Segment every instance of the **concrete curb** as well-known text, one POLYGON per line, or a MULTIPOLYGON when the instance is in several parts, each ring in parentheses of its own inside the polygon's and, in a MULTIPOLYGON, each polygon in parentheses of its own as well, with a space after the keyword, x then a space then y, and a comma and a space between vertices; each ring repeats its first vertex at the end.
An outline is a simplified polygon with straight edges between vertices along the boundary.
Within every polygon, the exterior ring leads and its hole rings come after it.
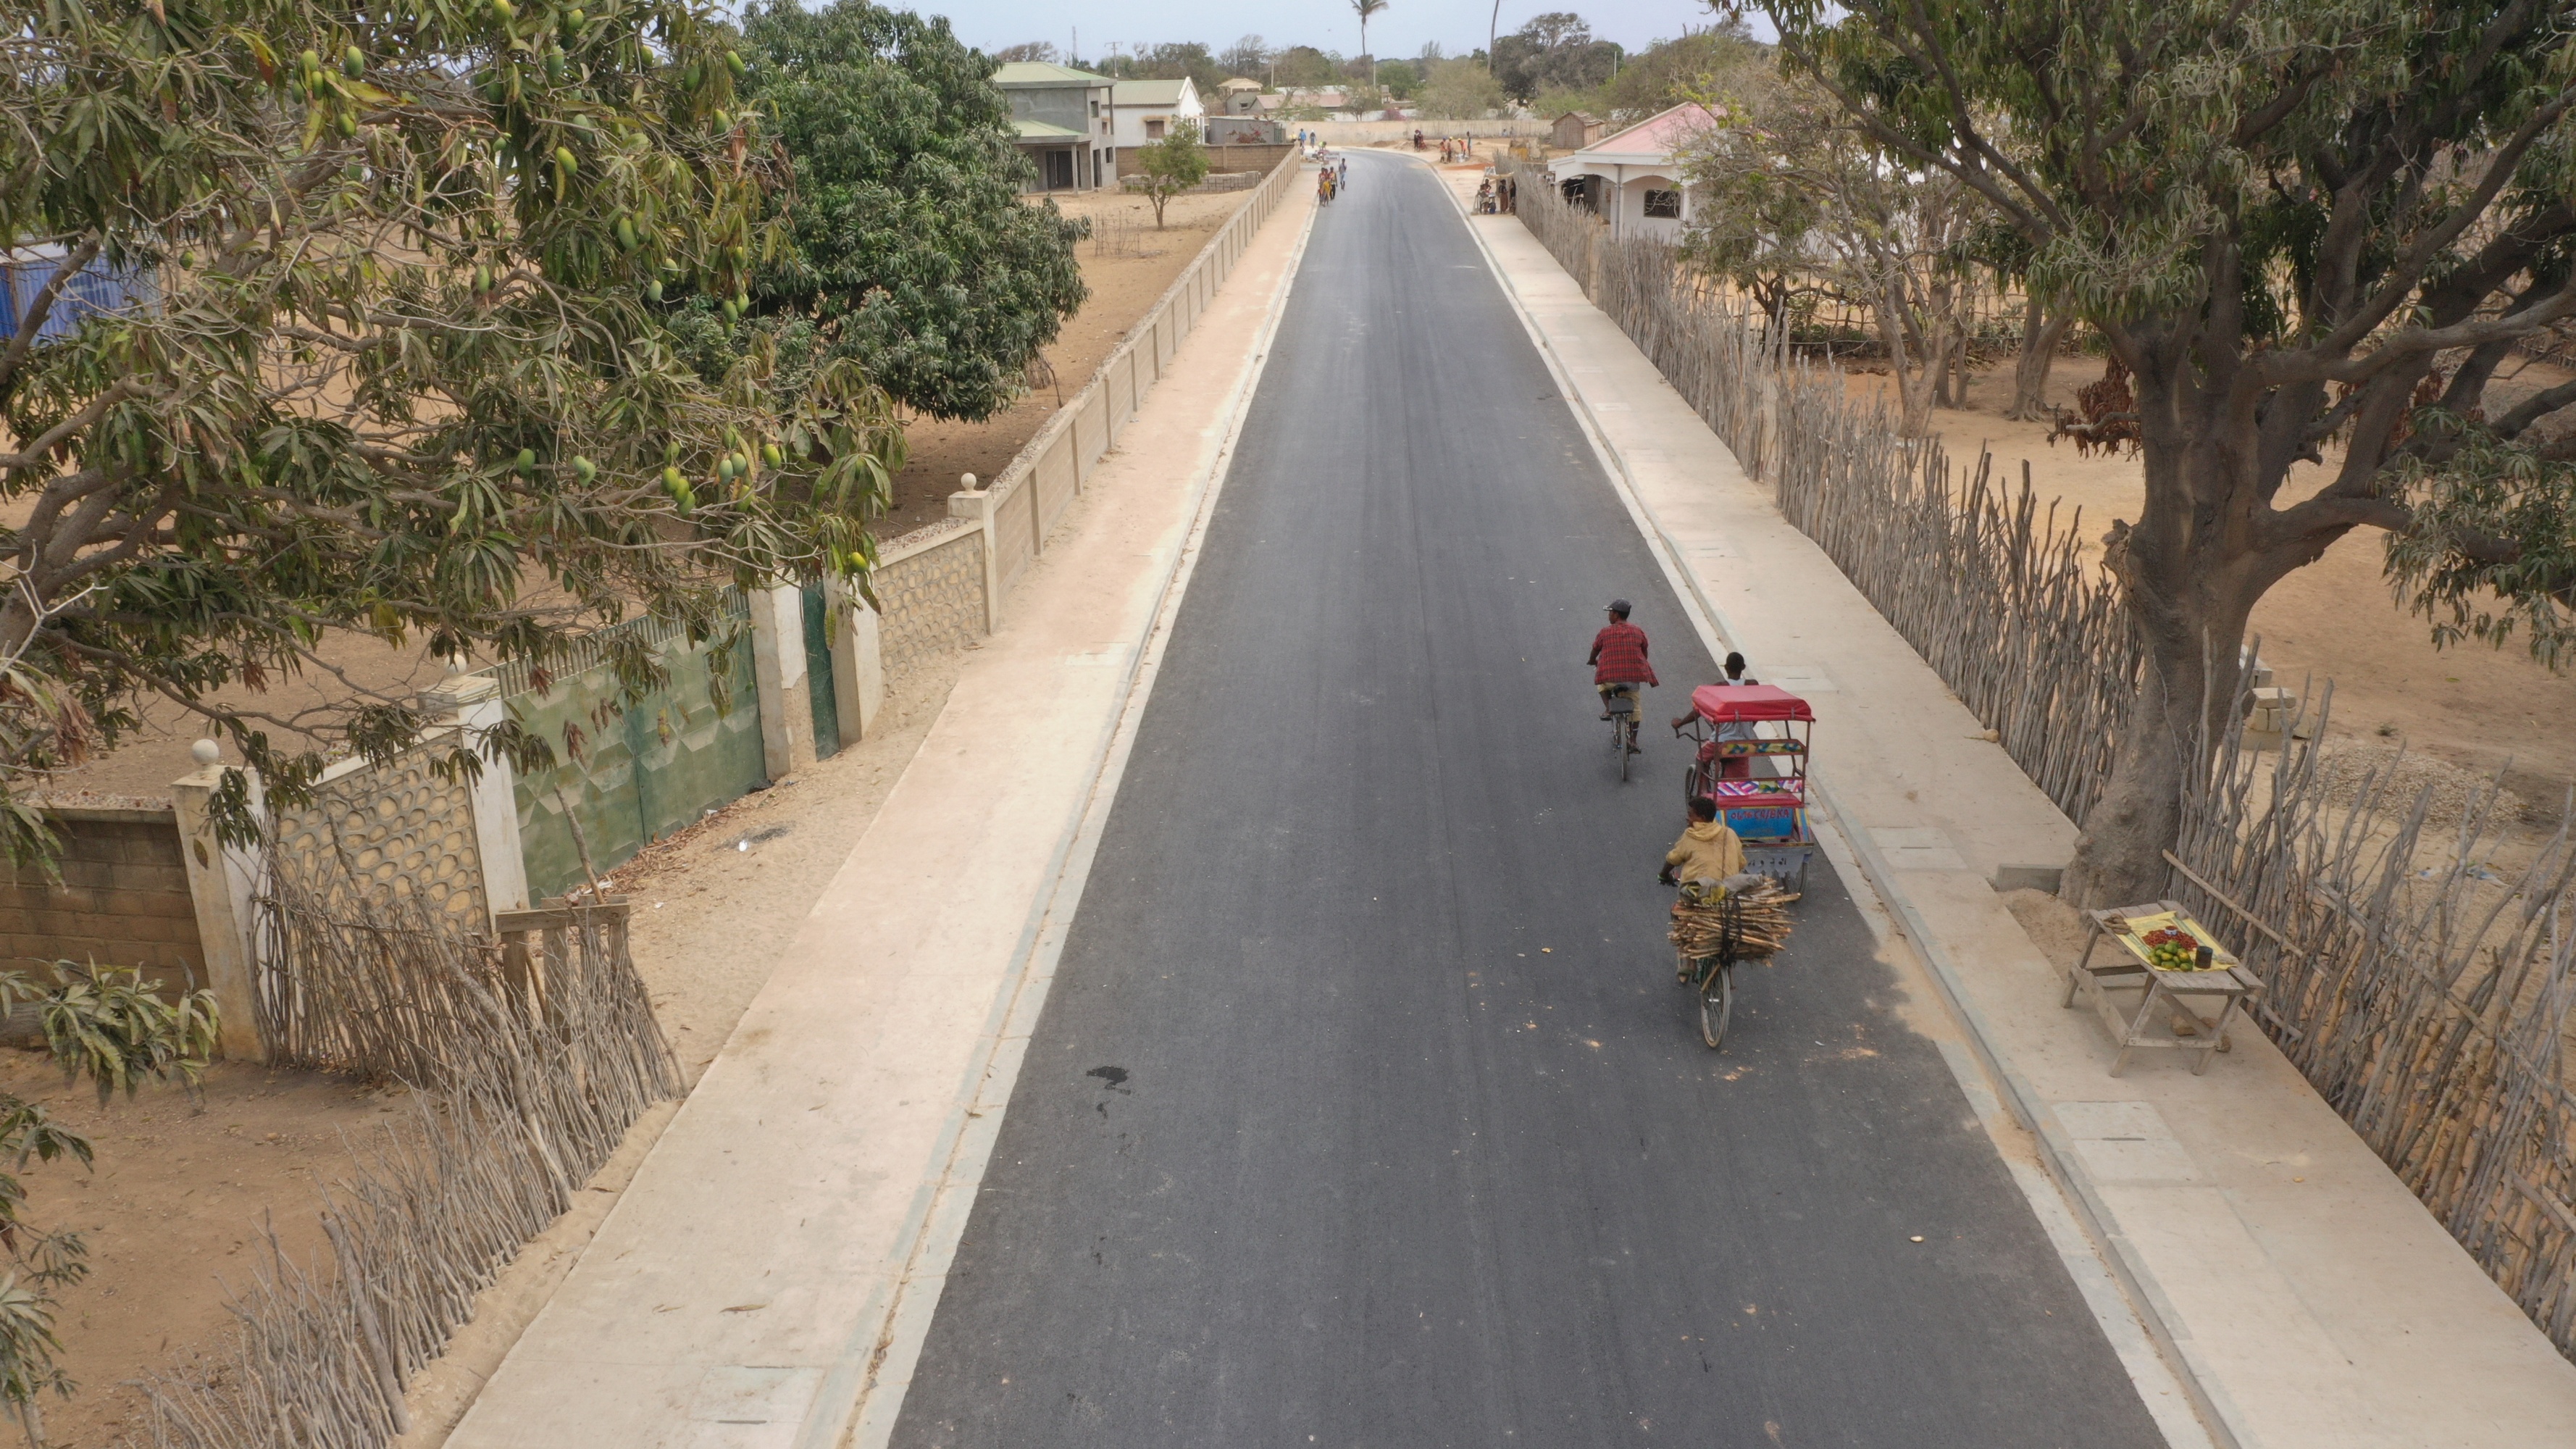
MULTIPOLYGON (((2061 1124, 1996 1045, 1997 1035, 1971 1000, 1955 966, 1885 857, 1866 833, 1842 830, 1841 821, 1853 818, 1842 809, 1830 785, 1818 777, 1810 786, 1826 805, 1825 825, 1861 865, 1870 886, 1898 922, 1908 949, 1924 967, 2014 1119, 2036 1138, 2042 1164, 2069 1201, 2101 1258, 2110 1268, 2221 1449, 2260 1449, 2223 1389, 2202 1358, 2125 1235, 2118 1232, 2061 1124)), ((1648 503, 1565 364, 1483 236, 1470 221, 1468 229, 1630 510, 1647 535, 1667 576, 1699 615, 1712 644, 1741 637, 1725 612, 1708 596, 1669 530, 1648 503)))

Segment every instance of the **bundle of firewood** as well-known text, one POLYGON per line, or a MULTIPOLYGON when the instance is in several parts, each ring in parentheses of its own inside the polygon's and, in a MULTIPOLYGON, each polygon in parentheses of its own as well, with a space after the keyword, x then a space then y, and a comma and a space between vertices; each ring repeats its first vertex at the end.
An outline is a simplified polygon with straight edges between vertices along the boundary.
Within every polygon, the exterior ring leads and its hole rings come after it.
POLYGON ((1732 953, 1738 959, 1770 956, 1781 948, 1791 931, 1787 907, 1793 898, 1770 877, 1760 877, 1725 896, 1703 899, 1688 893, 1673 906, 1669 937, 1680 953, 1696 958, 1721 954, 1731 913, 1736 936, 1732 953))

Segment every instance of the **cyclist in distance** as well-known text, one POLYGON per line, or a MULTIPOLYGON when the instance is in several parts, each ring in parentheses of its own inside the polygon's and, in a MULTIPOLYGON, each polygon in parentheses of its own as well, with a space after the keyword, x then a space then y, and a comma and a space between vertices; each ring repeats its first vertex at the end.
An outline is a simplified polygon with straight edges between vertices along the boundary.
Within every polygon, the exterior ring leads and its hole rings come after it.
POLYGON ((1634 697, 1636 684, 1659 687, 1659 681, 1648 657, 1649 643, 1645 630, 1628 622, 1632 607, 1626 599, 1613 599, 1606 607, 1607 625, 1597 632, 1587 662, 1595 668, 1595 687, 1603 702, 1602 720, 1610 719, 1609 698, 1623 691, 1634 697))

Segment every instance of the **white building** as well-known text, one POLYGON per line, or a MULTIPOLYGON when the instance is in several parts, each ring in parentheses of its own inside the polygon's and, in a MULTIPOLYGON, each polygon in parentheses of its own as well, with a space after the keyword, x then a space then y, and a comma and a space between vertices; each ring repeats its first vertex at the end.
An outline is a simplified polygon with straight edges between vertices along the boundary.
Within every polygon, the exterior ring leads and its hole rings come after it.
POLYGON ((1716 123, 1714 115, 1695 103, 1685 103, 1550 162, 1550 174, 1570 199, 1590 206, 1608 221, 1614 236, 1676 241, 1691 218, 1691 197, 1679 157, 1695 133, 1716 123))
POLYGON ((1185 120, 1195 123, 1204 131, 1206 110, 1192 79, 1119 81, 1112 88, 1113 129, 1114 145, 1123 152, 1165 139, 1175 123, 1185 120))

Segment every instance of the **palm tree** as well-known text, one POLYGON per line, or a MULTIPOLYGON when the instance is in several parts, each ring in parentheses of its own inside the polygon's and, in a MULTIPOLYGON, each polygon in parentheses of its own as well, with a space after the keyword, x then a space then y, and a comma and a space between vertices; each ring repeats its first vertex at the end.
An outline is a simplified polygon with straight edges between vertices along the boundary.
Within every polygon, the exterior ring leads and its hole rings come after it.
POLYGON ((1369 49, 1366 37, 1367 26, 1371 17, 1387 8, 1391 0, 1351 0, 1354 9, 1359 16, 1363 54, 1370 59, 1370 85, 1374 88, 1376 84, 1376 73, 1373 53, 1369 49))

